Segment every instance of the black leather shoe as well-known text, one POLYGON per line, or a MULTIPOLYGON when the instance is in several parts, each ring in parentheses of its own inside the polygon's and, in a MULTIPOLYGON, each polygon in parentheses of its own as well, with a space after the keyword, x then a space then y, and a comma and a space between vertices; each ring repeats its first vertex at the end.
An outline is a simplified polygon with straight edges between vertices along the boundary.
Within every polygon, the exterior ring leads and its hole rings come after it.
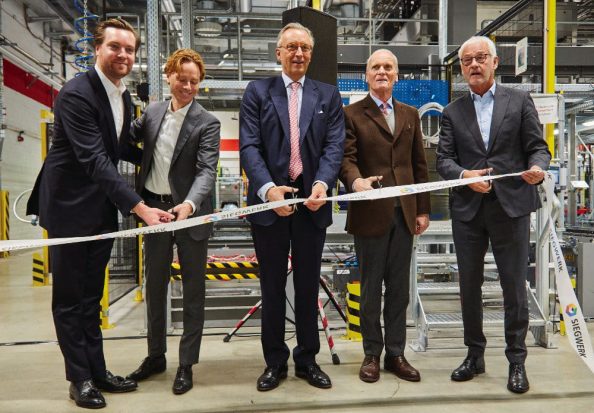
POLYGON ((111 393, 121 393, 133 391, 137 389, 137 385, 136 381, 113 375, 110 371, 106 371, 106 377, 98 379, 93 379, 96 387, 100 390, 111 393))
POLYGON ((131 380, 138 381, 144 380, 155 374, 163 372, 166 370, 166 360, 165 355, 161 355, 156 357, 146 357, 141 364, 138 369, 126 376, 126 378, 131 380))
POLYGON ((183 394, 190 390, 193 386, 193 380, 192 365, 180 365, 178 368, 175 379, 173 385, 172 390, 174 394, 179 395, 183 394))
POLYGON ((456 381, 467 381, 473 379, 476 375, 481 374, 485 372, 485 363, 483 357, 477 358, 468 355, 461 365, 452 372, 451 376, 451 380, 456 381))
POLYGON ((315 363, 305 366, 295 366, 295 372, 296 376, 307 380, 309 384, 315 387, 324 389, 331 388, 332 384, 330 379, 328 375, 322 371, 320 367, 315 363))
POLYGON ((281 379, 287 379, 288 367, 286 364, 281 366, 270 366, 266 367, 263 374, 258 377, 257 382, 257 391, 268 391, 273 389, 279 386, 281 379))
POLYGON ((100 391, 95 386, 92 380, 88 379, 80 382, 71 382, 69 389, 69 393, 70 399, 74 400, 77 406, 84 408, 97 409, 105 407, 106 403, 104 398, 100 391))
POLYGON ((509 370, 509 375, 507 387, 511 392, 518 393, 526 393, 529 389, 529 384, 526 373, 525 365, 520 363, 510 363, 509 370))

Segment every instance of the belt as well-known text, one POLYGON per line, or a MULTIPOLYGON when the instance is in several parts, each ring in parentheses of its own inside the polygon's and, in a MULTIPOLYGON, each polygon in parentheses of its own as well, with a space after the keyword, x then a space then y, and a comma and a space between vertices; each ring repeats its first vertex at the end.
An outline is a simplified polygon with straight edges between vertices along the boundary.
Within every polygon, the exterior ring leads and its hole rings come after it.
POLYGON ((155 200, 165 203, 174 204, 174 202, 173 198, 171 194, 156 194, 152 192, 145 188, 143 191, 143 195, 145 198, 149 198, 155 200))

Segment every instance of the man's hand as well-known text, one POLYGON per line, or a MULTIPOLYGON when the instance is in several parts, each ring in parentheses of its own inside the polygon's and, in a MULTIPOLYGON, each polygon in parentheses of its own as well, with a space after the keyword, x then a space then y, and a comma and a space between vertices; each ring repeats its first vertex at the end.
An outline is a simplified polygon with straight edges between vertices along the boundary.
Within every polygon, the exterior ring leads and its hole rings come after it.
POLYGON ((157 208, 153 208, 149 207, 142 202, 139 202, 131 211, 138 216, 148 225, 155 225, 170 222, 176 217, 170 213, 157 208))
MULTIPOLYGON (((468 185, 472 190, 481 193, 487 193, 491 191, 492 186, 490 181, 485 181, 483 182, 474 183, 468 185)), ((468 178, 488 175, 492 170, 492 168, 486 168, 488 169, 474 170, 466 170, 463 174, 463 178, 468 178)))
POLYGON ((359 192, 374 189, 373 184, 374 182, 378 182, 378 183, 382 180, 383 176, 371 176, 367 178, 358 178, 353 181, 353 191, 355 192, 359 192))
POLYGON ((317 211, 321 207, 327 202, 324 200, 320 200, 320 198, 324 198, 327 196, 326 189, 324 185, 318 182, 313 186, 311 196, 303 203, 307 208, 313 212, 317 211))
POLYGON ((429 215, 427 214, 421 214, 416 217, 416 224, 415 235, 421 235, 428 227, 430 222, 429 215))
MULTIPOLYGON (((276 186, 270 188, 266 193, 266 198, 269 202, 280 201, 285 199, 285 193, 296 193, 299 189, 287 186, 276 186)), ((281 207, 272 209, 280 216, 288 216, 292 214, 296 209, 292 206, 285 206, 281 207)))
POLYGON ((540 184, 544 179, 544 172, 539 166, 535 165, 534 165, 527 171, 523 172, 521 176, 524 180, 526 182, 529 184, 534 185, 540 184))
POLYGON ((192 213, 192 206, 188 203, 186 202, 182 202, 184 203, 179 204, 172 208, 171 212, 173 212, 175 216, 175 220, 177 221, 181 221, 187 219, 187 217, 191 215, 192 213))

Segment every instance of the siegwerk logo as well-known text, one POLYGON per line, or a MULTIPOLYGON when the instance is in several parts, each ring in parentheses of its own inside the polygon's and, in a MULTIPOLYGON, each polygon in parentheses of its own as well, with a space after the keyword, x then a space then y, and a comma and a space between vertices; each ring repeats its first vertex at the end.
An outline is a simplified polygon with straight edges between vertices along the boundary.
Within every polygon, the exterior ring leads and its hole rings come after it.
POLYGON ((571 303, 566 306, 565 313, 570 317, 574 317, 577 313, 577 307, 575 304, 571 303))

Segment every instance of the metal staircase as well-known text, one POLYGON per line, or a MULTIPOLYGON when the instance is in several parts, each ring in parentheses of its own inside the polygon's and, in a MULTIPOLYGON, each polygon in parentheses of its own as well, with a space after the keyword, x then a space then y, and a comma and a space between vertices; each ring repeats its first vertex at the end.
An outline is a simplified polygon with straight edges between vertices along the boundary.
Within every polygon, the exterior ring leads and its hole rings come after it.
MULTIPOLYGON (((411 344, 411 348, 416 351, 426 351, 428 347, 430 332, 435 331, 438 335, 446 329, 463 329, 458 282, 418 282, 418 245, 431 244, 453 245, 450 221, 433 221, 426 232, 416 239, 411 267, 410 298, 411 313, 417 333, 417 338, 411 344), (429 309, 432 300, 441 304, 438 309, 429 309), (447 304, 447 311, 443 311, 444 303, 447 304)), ((551 298, 555 299, 549 285, 551 268, 549 262, 548 223, 550 211, 543 207, 537 211, 531 238, 536 244, 536 256, 535 273, 536 287, 533 291, 527 282, 526 289, 529 305, 529 328, 534 337, 536 344, 546 348, 553 348, 553 330, 549 312, 551 298)), ((483 323, 485 327, 501 327, 497 332, 503 336, 504 313, 502 306, 502 292, 498 281, 486 281, 482 285, 483 303, 483 323)), ((492 255, 485 256, 485 271, 496 269, 492 255)), ((455 268, 452 263, 452 254, 445 254, 441 260, 443 264, 452 266, 451 273, 455 273, 455 268)), ((546 202, 544 191, 541 191, 542 205, 552 205, 546 202)))
MULTIPOLYGON (((422 297, 452 295, 459 301, 459 284, 455 282, 426 282, 417 284, 417 309, 416 320, 417 338, 411 347, 416 351, 426 351, 429 339, 429 331, 447 328, 462 328, 462 315, 460 311, 454 312, 426 312, 423 304, 422 297)), ((539 306, 534 293, 527 284, 526 289, 529 301, 529 321, 532 328, 542 328, 546 326, 546 321, 544 315, 539 306)), ((503 327, 504 319, 504 311, 500 308, 483 311, 483 323, 485 327, 503 327)), ((501 301, 501 287, 498 281, 488 281, 483 284, 482 289, 484 303, 495 301, 501 301)))

